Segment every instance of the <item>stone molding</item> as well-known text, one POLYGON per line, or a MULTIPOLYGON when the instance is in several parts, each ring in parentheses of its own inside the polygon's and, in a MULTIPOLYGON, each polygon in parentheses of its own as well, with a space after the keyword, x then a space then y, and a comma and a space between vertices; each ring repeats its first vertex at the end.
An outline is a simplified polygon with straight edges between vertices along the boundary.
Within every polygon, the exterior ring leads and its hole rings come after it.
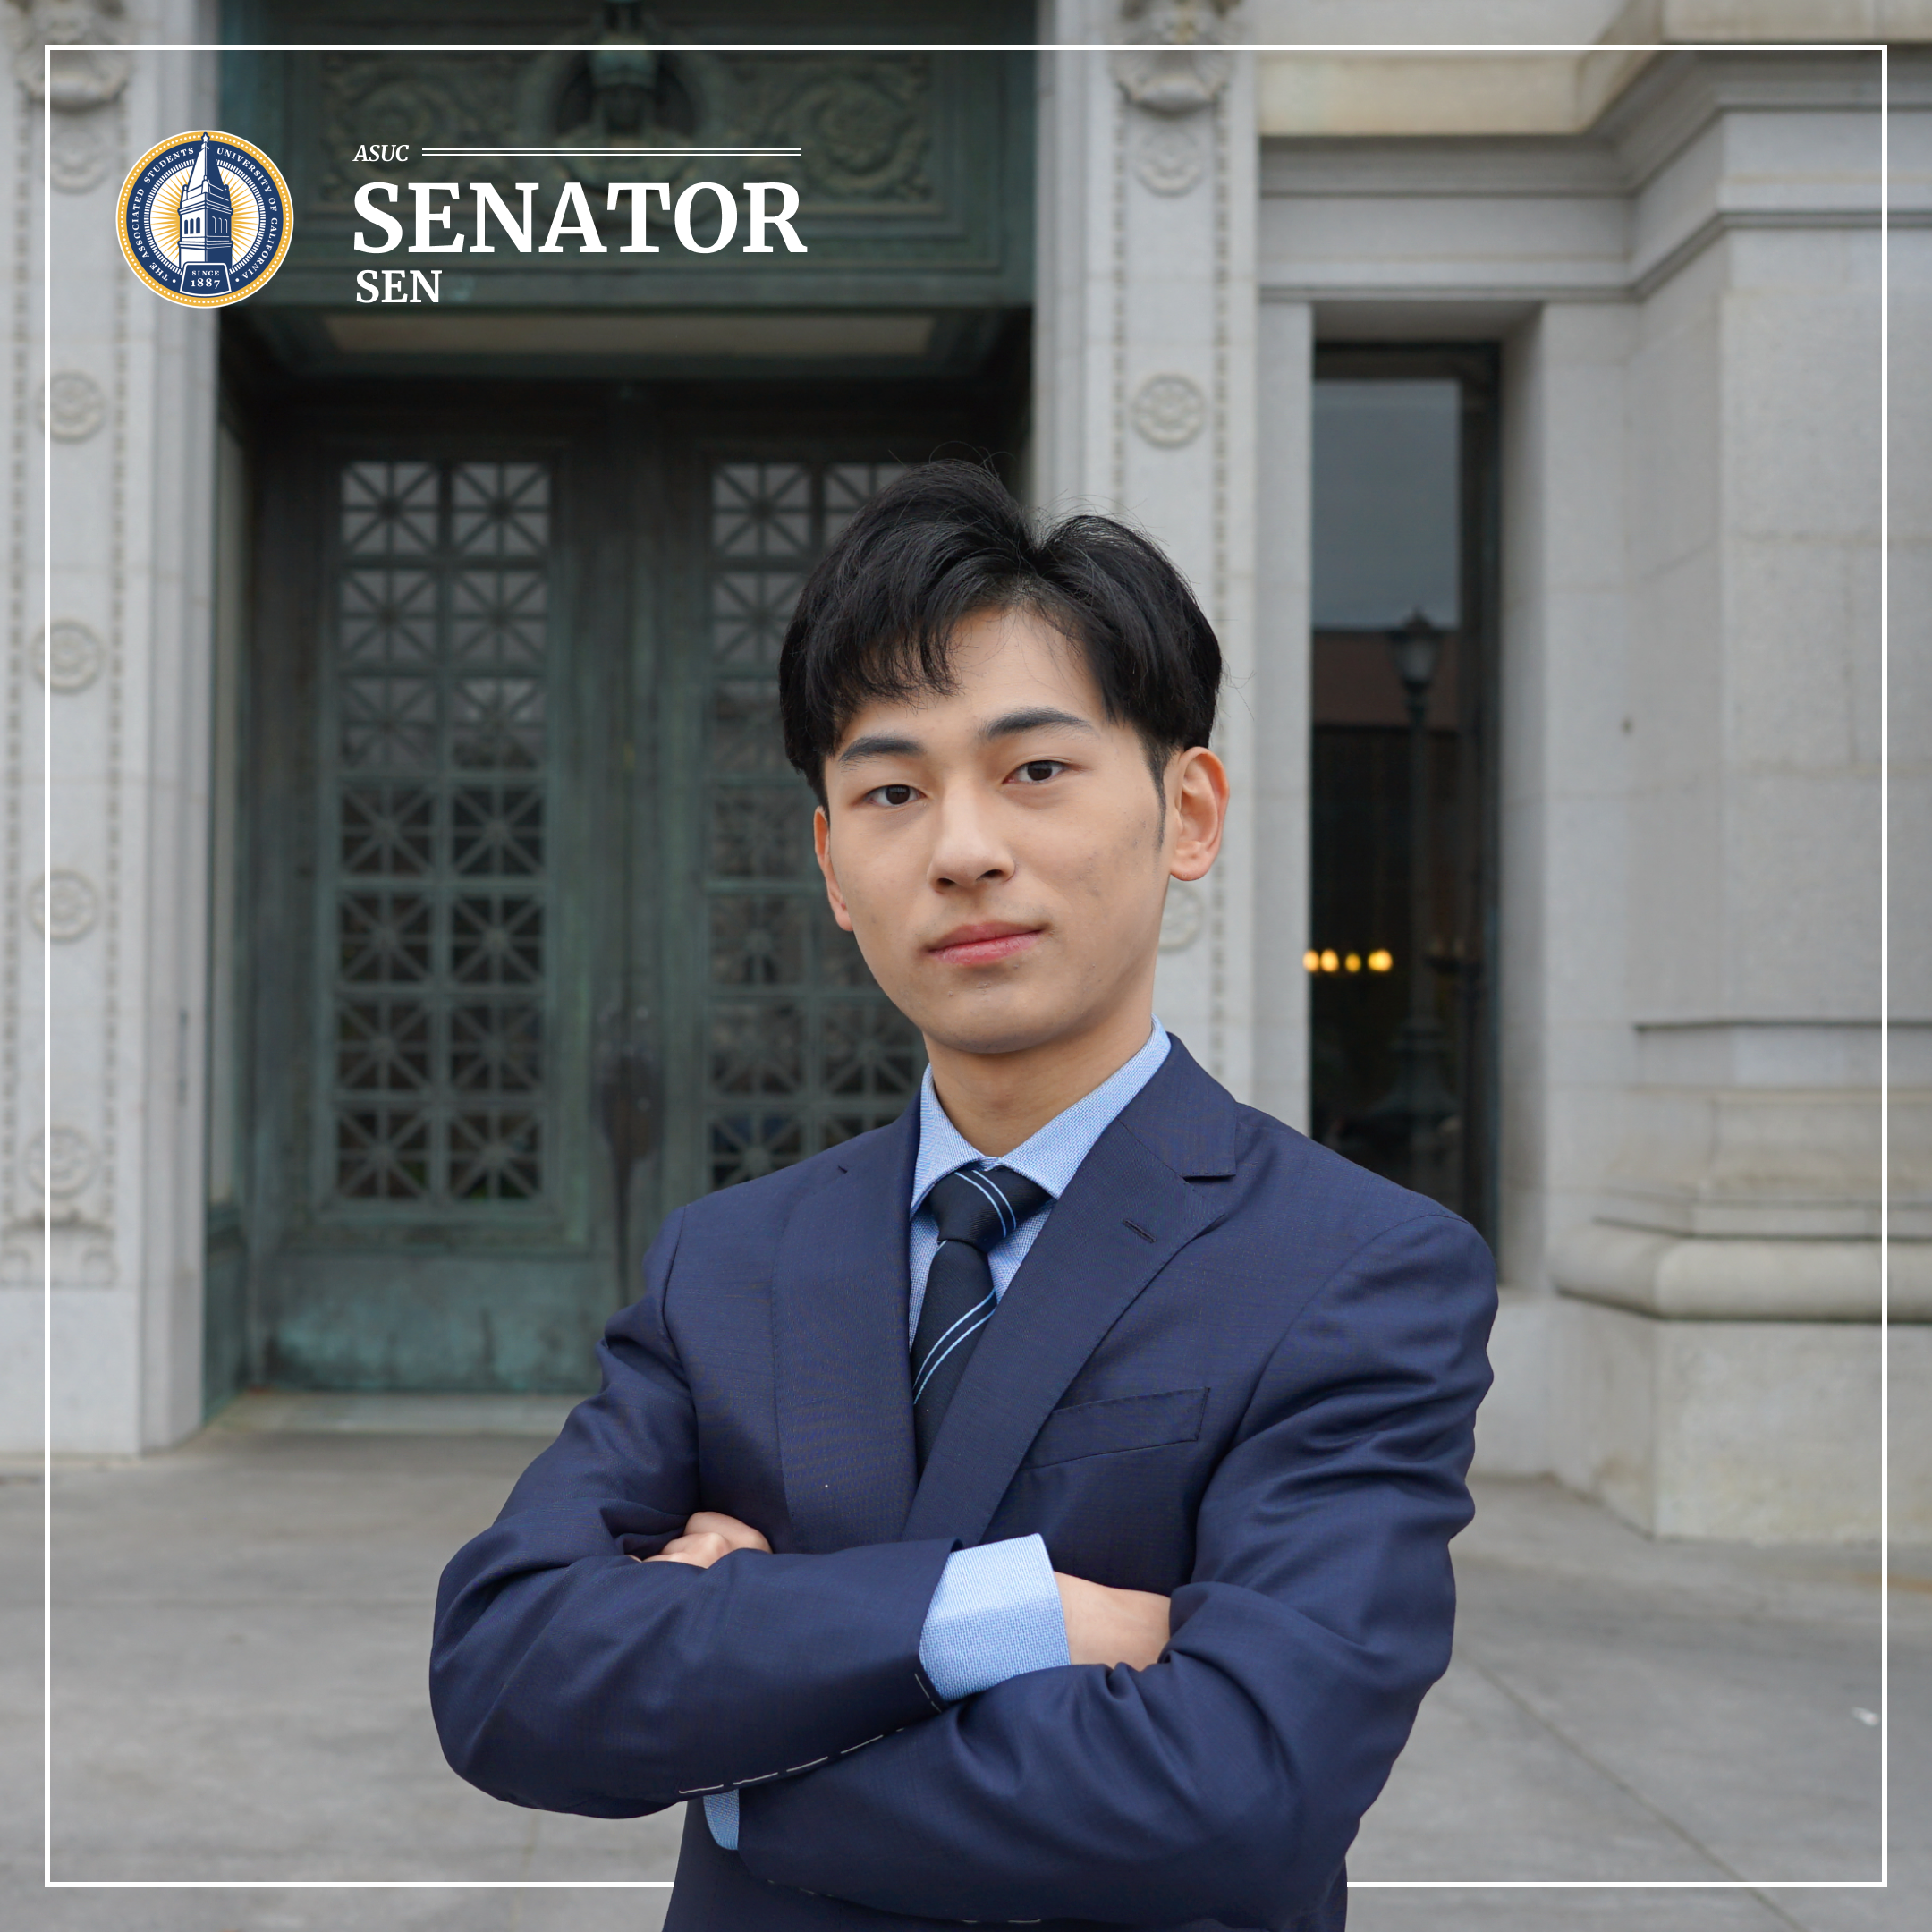
POLYGON ((1927 0, 1628 0, 1599 38, 1605 44, 1797 42, 1801 43, 1932 41, 1932 4, 1927 0))
MULTIPOLYGON (((1598 1221, 1573 1231, 1555 1249, 1550 1266, 1554 1284, 1564 1295, 1670 1320, 1876 1323, 1879 1319, 1884 1281, 1879 1244, 1875 1241, 1682 1238, 1598 1221)), ((1889 1318, 1895 1323, 1932 1323, 1932 1241, 1894 1241, 1890 1253, 1889 1318)))
MULTIPOLYGON (((1877 116, 1877 78, 1865 56, 1826 53, 1800 63, 1743 47, 1734 53, 1663 56, 1593 125, 1565 139, 1477 140, 1424 133, 1267 141, 1262 156, 1263 300, 1335 303, 1422 301, 1518 304, 1518 318, 1539 302, 1642 302, 1731 235, 1766 231, 1878 230, 1878 171, 1847 171, 1832 160, 1807 171, 1801 145, 1785 165, 1768 170, 1756 151, 1732 151, 1727 127, 1744 131, 1753 116, 1877 116), (1374 235, 1379 201, 1395 237, 1436 212, 1411 202, 1462 204, 1442 215, 1450 246, 1430 255, 1410 250, 1399 274, 1382 277, 1362 234, 1374 235), (1550 238, 1541 249, 1523 250, 1526 219, 1550 238)), ((1911 173, 1894 169, 1890 218, 1895 230, 1932 224, 1932 201, 1911 173)), ((1922 110, 1894 85, 1893 123, 1922 110)))
POLYGON ((1598 128, 1650 75, 1690 63, 1692 48, 1721 47, 1741 57, 1761 44, 1801 44, 1856 50, 1885 41, 1894 48, 1932 42, 1932 0, 1639 0, 1602 34, 1596 47, 1542 53, 1474 52, 1454 55, 1455 87, 1442 84, 1445 55, 1400 50, 1258 54, 1258 108, 1263 137, 1309 138, 1445 137, 1483 139, 1582 135, 1598 128))
POLYGON ((1457 87, 1444 86, 1445 55, 1364 53, 1258 54, 1257 83, 1260 131, 1264 138, 1578 135, 1587 131, 1656 56, 1645 51, 1609 48, 1549 55, 1477 54, 1455 55, 1457 87))
POLYGON ((50 96, 52 107, 62 113, 84 113, 119 99, 131 74, 131 57, 120 48, 126 22, 121 0, 10 0, 13 18, 10 23, 14 77, 29 99, 37 104, 50 96), (51 62, 51 88, 45 86, 45 51, 49 44, 72 47, 86 42, 90 51, 57 54, 51 62))
MULTIPOLYGON (((1622 1150, 1606 1181, 1600 1218, 1662 1234, 1717 1238, 1876 1240, 1880 1233, 1881 1109, 1878 1089, 1783 1089, 1737 1085, 1673 1088, 1640 1086, 1629 1090, 1628 1123, 1622 1150)), ((1894 1089, 1891 1097, 1891 1232, 1902 1238, 1932 1239, 1932 1093, 1894 1089)))

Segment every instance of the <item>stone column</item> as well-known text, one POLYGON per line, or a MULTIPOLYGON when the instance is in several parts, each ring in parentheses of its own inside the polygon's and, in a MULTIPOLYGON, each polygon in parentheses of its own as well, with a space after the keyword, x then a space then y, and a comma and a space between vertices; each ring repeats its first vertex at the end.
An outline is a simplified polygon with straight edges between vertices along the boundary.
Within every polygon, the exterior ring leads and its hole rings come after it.
POLYGON ((1534 1474, 1549 1469, 1549 1251, 1553 1240, 1590 1215, 1619 1142, 1622 1097, 1631 1073, 1624 936, 1628 924, 1626 797, 1632 720, 1629 696, 1624 462, 1625 374, 1633 320, 1625 304, 1553 301, 1507 343, 1504 386, 1500 924, 1502 1139, 1497 1250, 1504 1290, 1491 1350, 1497 1381, 1478 1419, 1479 1464, 1490 1472, 1534 1474))
MULTIPOLYGON (((1640 84, 1618 115, 1631 159, 1666 143, 1633 208, 1636 310, 1627 376, 1629 892, 1625 962, 1631 1081, 1593 1219, 1559 1241, 1550 1272, 1565 1296, 1556 1385, 1558 1471, 1659 1534, 1835 1540, 1874 1536, 1879 1525, 1879 335, 1876 81, 1869 59, 1810 63, 1801 97, 1784 71, 1748 59, 1672 64, 1640 84)), ((1932 1233, 1927 1202, 1926 1008, 1911 973, 1896 981, 1894 1138, 1894 1234, 1932 1233)), ((1894 1322, 1932 1318, 1932 1252, 1920 1238, 1894 1246, 1894 1322)), ((1894 1363, 1915 1352, 1896 1330, 1894 1363)))
MULTIPOLYGON (((12 1447, 38 1441, 43 1201, 52 1195, 55 1445, 70 1449, 131 1453, 176 1440, 199 1423, 208 679, 216 319, 154 298, 125 269, 114 234, 114 204, 125 169, 157 138, 208 123, 216 102, 212 56, 131 54, 111 44, 129 28, 122 8, 99 0, 80 10, 101 51, 57 63, 52 109, 51 626, 43 636, 41 551, 36 521, 41 469, 41 53, 27 15, 0 137, 13 267, 13 352, 5 401, 10 601, 4 783, 4 1112, 0 1114, 0 1404, 12 1447), (39 851, 42 692, 51 699, 51 869, 39 851), (41 1135, 41 1004, 52 996, 52 1137, 41 1135), (41 933, 52 936, 53 986, 41 983, 41 933)), ((209 38, 204 7, 143 8, 134 21, 152 38, 209 38)))
POLYGON ((1227 847, 1208 880, 1171 887, 1157 997, 1161 1016, 1211 1072, 1246 1098, 1254 1089, 1255 861, 1258 799, 1254 698, 1256 136, 1251 58, 1226 44, 1238 29, 1238 6, 1219 0, 1055 0, 1042 21, 1050 40, 1136 43, 1133 52, 1043 54, 1035 479, 1038 502, 1053 512, 1088 508, 1126 518, 1158 540, 1190 579, 1221 640, 1230 675, 1216 744, 1233 775, 1236 806, 1227 847))
POLYGON ((1890 249, 1891 382, 1889 751, 1891 1090, 1891 1316, 1893 1530, 1900 1539, 1932 1540, 1932 48, 1919 47, 1894 55, 1893 170, 1894 221, 1890 249))
POLYGON ((1313 306, 1305 301, 1268 300, 1258 309, 1255 657, 1252 685, 1230 696, 1251 714, 1256 771, 1252 790, 1255 995, 1253 1104, 1305 1131, 1309 1124, 1309 977, 1300 962, 1309 943, 1311 558, 1310 555, 1313 306))

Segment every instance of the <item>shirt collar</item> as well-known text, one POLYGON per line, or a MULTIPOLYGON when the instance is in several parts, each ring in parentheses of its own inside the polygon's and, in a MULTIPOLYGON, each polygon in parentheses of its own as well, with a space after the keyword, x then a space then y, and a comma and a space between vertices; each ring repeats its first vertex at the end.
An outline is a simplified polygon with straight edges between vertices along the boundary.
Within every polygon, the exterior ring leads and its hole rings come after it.
POLYGON ((966 1165, 1004 1165, 1029 1177, 1057 1200, 1099 1137, 1158 1070, 1169 1051, 1169 1038, 1157 1016, 1146 1045, 1105 1081, 1043 1126, 1018 1148, 998 1158, 983 1155, 962 1136, 938 1100, 928 1065, 921 1087, 919 1148, 914 1173, 911 1211, 917 1214, 931 1187, 946 1174, 966 1165))

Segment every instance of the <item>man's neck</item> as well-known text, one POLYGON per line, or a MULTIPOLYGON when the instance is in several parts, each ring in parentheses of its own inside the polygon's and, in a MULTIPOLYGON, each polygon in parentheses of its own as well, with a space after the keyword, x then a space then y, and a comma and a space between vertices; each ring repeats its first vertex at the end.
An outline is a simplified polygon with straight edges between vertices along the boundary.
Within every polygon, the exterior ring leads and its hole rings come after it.
POLYGON ((988 1156, 1004 1156, 1109 1078, 1146 1045, 1152 1030, 1151 1004, 1136 1004, 1084 1033, 1013 1054, 977 1055, 927 1040, 936 1092, 954 1128, 973 1148, 988 1156))

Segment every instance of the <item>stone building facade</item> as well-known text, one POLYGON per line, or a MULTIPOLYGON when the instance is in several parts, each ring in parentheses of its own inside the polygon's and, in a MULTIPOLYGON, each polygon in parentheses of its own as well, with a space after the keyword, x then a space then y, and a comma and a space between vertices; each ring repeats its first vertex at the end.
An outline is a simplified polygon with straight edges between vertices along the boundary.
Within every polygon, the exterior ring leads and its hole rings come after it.
MULTIPOLYGON (((1456 1044, 1455 1184, 1497 1247, 1505 1293, 1479 1455, 1495 1471, 1553 1473, 1663 1535, 1867 1538, 1879 1529, 1883 736, 1889 716, 1891 1504, 1895 1534, 1931 1536, 1932 1103, 1932 9, 1699 0, 1047 0, 1036 52, 935 60, 699 54, 691 21, 589 6, 576 33, 478 4, 475 40, 596 43, 603 53, 322 56, 151 51, 158 42, 369 38, 369 8, 11 3, 15 55, 0 140, 11 311, 0 1052, 0 1411, 11 1445, 39 1440, 43 1269, 51 1260, 55 1445, 118 1454, 178 1442, 239 1385, 563 1386, 664 1204, 883 1118, 917 1070, 779 854, 792 820, 731 721, 763 716, 758 670, 790 569, 909 451, 993 447, 1035 502, 1119 509, 1172 549, 1224 640, 1237 829, 1216 873, 1169 908, 1160 1013, 1243 1098, 1344 1142, 1377 1114, 1324 1098, 1368 942, 1320 930, 1354 772, 1404 741, 1374 611, 1340 584, 1350 441, 1391 380, 1438 387, 1458 416, 1453 612, 1414 616, 1455 665, 1407 716, 1459 829, 1436 894, 1463 922, 1429 957, 1456 1044), (620 143, 805 127, 805 200, 833 240, 788 282, 785 263, 592 263, 438 262, 448 306, 357 307, 347 104, 369 135, 620 143), (124 270, 112 229, 122 174, 156 140, 212 123, 286 151, 299 240, 275 285, 220 321, 153 300, 124 270), (351 728, 363 665, 415 636, 445 734, 405 786, 351 728), (1881 134, 1890 141, 1890 666, 1882 664, 1881 134), (439 598, 436 634, 350 626, 380 563, 386 596, 439 598), (667 550, 626 579, 623 513, 690 531, 709 576, 667 550), (466 597, 495 598, 489 678, 464 666, 466 597), (558 616, 540 637, 501 614, 543 580, 558 616), (363 878, 349 835, 373 810, 387 857, 363 878), (548 861, 517 843, 517 811, 542 812, 548 861), (378 927, 390 979, 345 961, 378 927), (89 43, 42 87, 45 40, 89 43), (620 674, 584 639, 631 637, 620 674), (43 375, 52 496, 41 496, 43 375)), ((939 6, 827 9, 826 38, 1029 37, 939 6)), ((382 43, 456 31, 396 0, 382 43)), ((1387 776, 1355 816, 1420 795, 1387 776)))

